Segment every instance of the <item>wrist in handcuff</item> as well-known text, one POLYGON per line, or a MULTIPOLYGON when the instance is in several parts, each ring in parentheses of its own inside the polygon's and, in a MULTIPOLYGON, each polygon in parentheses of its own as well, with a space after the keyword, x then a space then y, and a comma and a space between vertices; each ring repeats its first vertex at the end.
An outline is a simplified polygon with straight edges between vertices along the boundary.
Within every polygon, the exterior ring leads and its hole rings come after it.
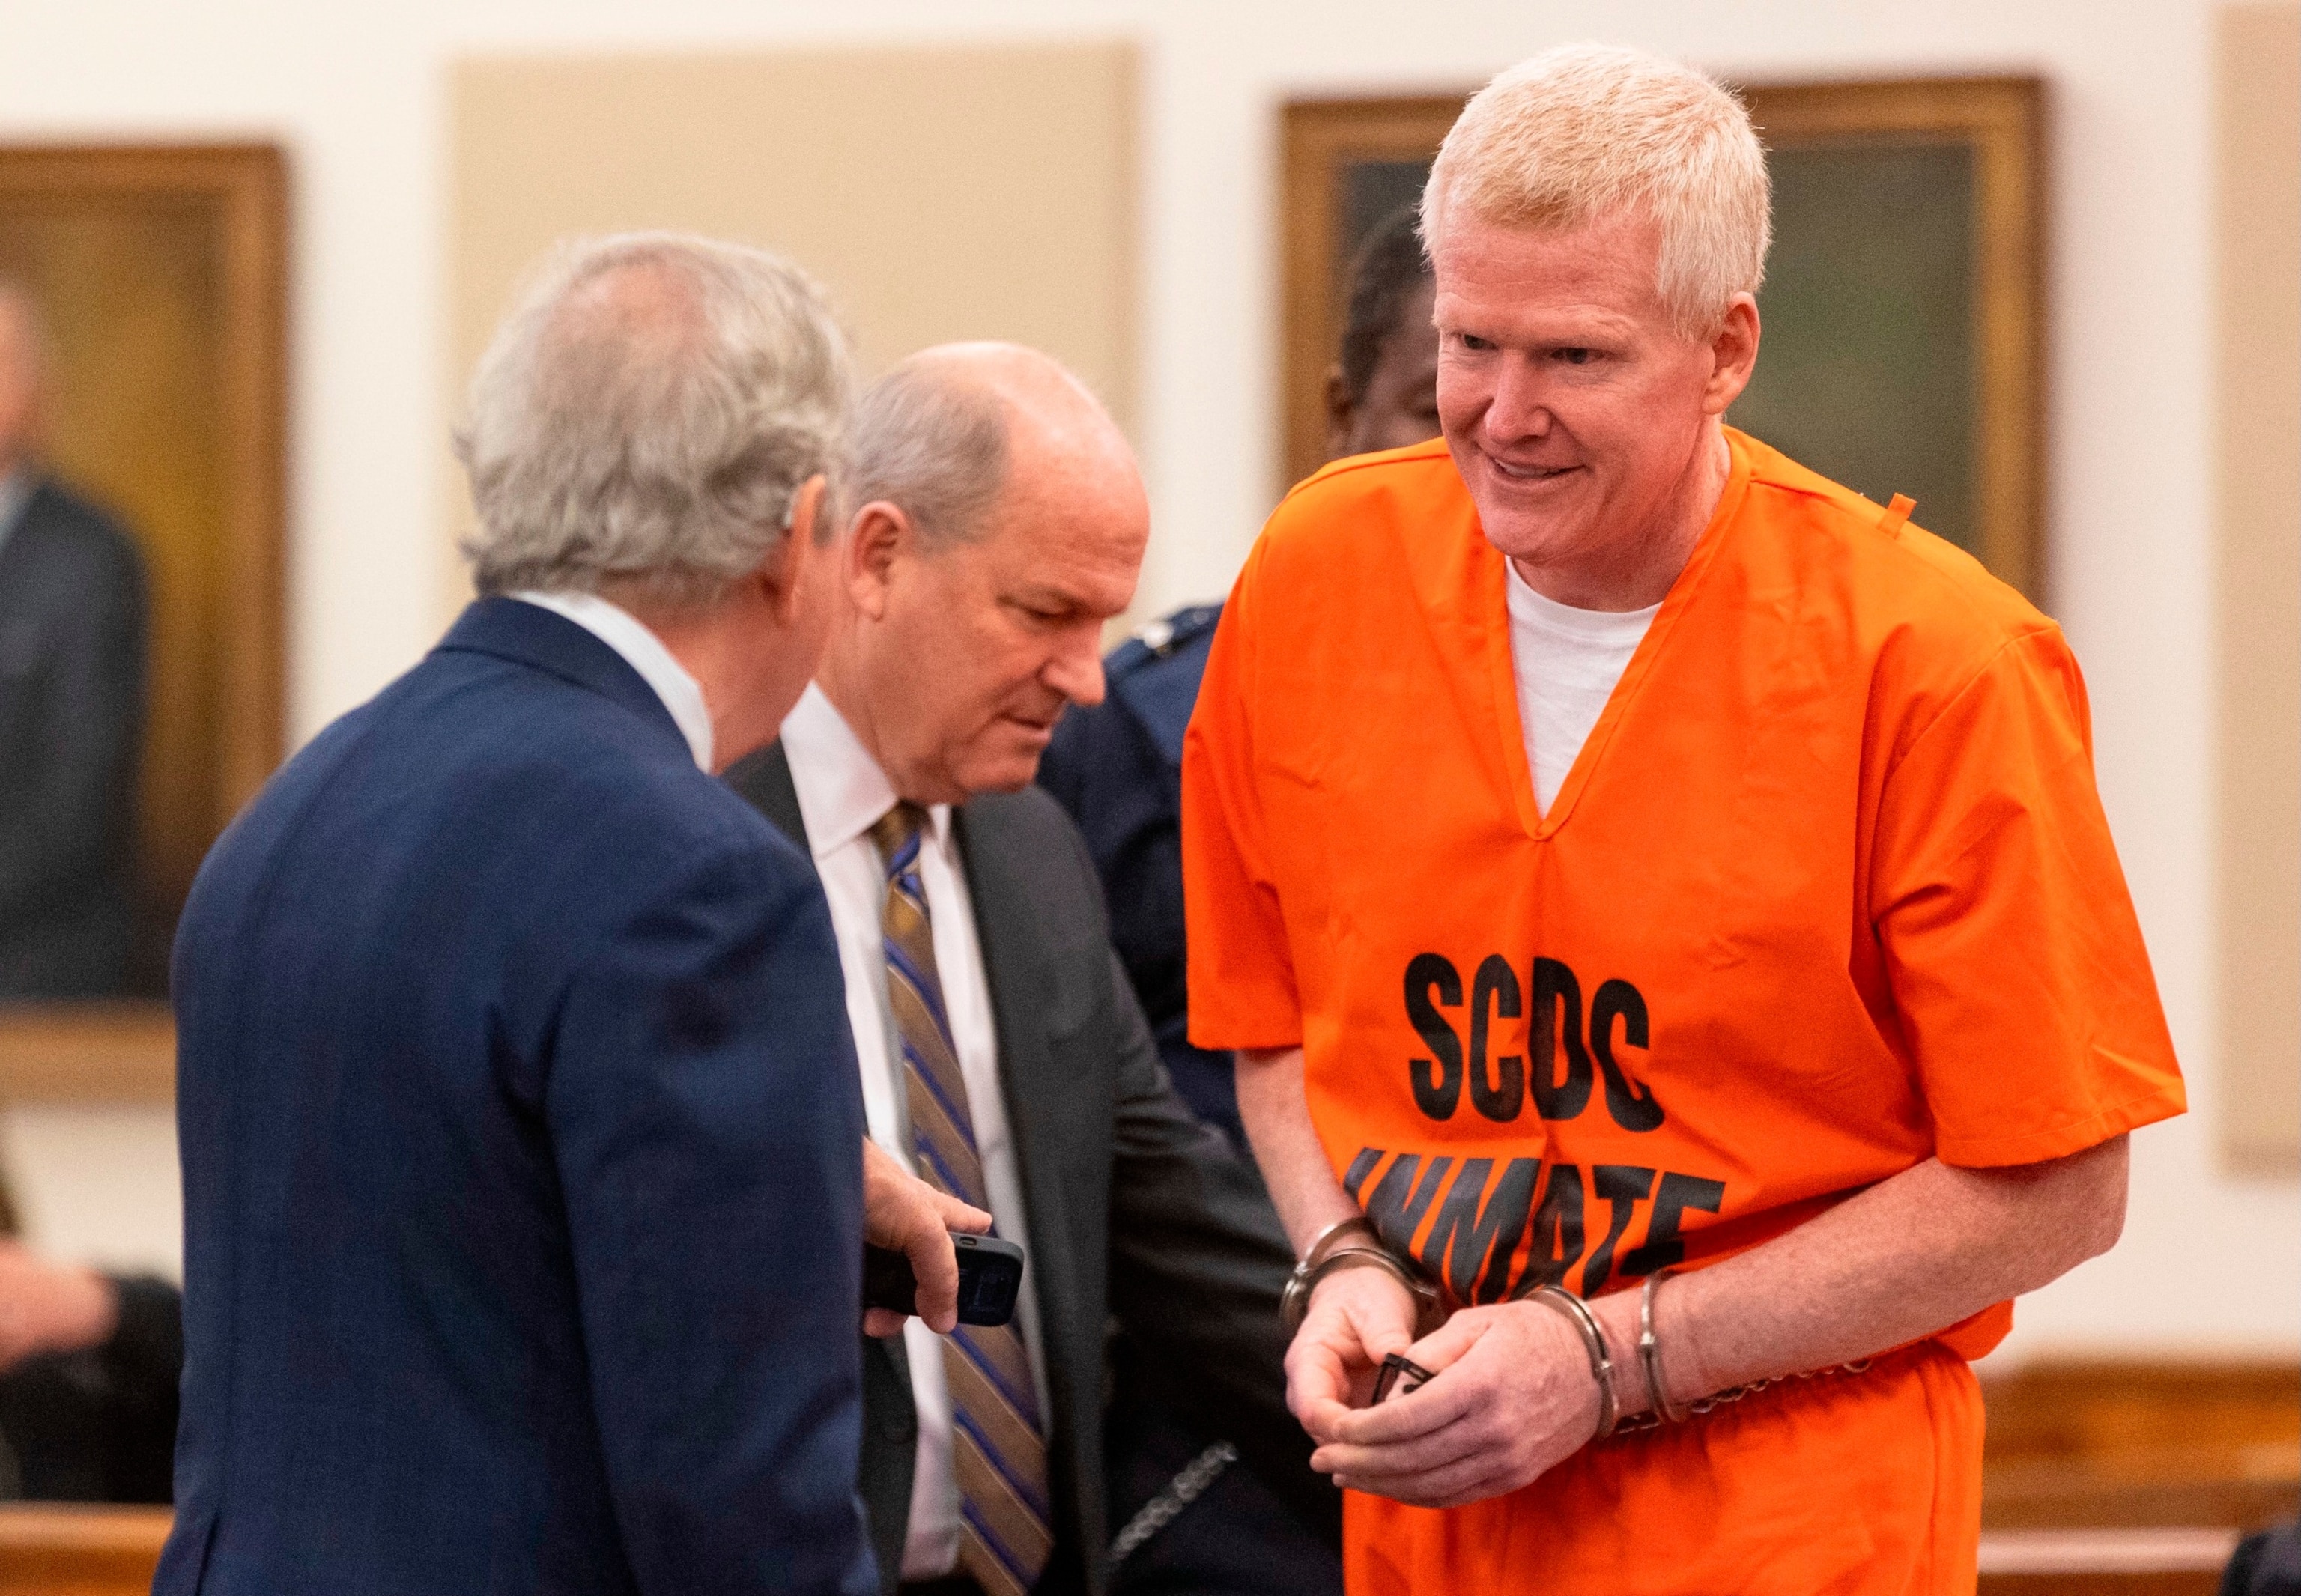
POLYGON ((1634 1333, 1612 1338, 1591 1305, 1556 1283, 1543 1283, 1522 1292, 1522 1299, 1538 1302, 1568 1321, 1583 1347, 1600 1400, 1594 1441, 1607 1439, 1625 1420, 1641 1416, 1644 1425, 1683 1422, 1691 1416, 1689 1409, 1669 1400, 1655 1313, 1655 1299, 1660 1285, 1673 1272, 1663 1268, 1648 1278, 1638 1295, 1634 1333))
MULTIPOLYGON (((1666 1268, 1651 1274, 1640 1291, 1635 1332, 1619 1353, 1589 1305, 1560 1286, 1549 1283, 1516 1292, 1517 1299, 1539 1301, 1570 1322, 1588 1359, 1601 1404, 1594 1439, 1606 1439, 1624 1419, 1651 1414, 1644 1423, 1681 1423, 1693 1415, 1687 1408, 1669 1401, 1655 1316, 1655 1298, 1661 1283, 1675 1272, 1666 1268)), ((1280 1302, 1289 1334, 1300 1329, 1318 1286, 1335 1274, 1352 1268, 1378 1268, 1398 1283, 1416 1303, 1418 1339, 1433 1332, 1448 1316, 1439 1291, 1410 1262, 1391 1251, 1369 1219, 1355 1215, 1320 1231, 1290 1276, 1280 1302)))
POLYGON ((1320 1232, 1290 1276, 1281 1298, 1282 1315, 1290 1334, 1300 1328, 1318 1287, 1335 1274, 1353 1268, 1374 1268, 1390 1275, 1413 1299, 1417 1316, 1416 1336, 1427 1334, 1443 1321, 1444 1310, 1436 1290, 1410 1263, 1390 1250, 1371 1222, 1360 1216, 1337 1222, 1320 1232))

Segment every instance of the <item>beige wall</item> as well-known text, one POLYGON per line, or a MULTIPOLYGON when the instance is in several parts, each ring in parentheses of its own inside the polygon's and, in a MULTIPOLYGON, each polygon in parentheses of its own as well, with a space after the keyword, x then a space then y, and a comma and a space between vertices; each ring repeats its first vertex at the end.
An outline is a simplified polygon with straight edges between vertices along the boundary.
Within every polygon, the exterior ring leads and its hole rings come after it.
MULTIPOLYGON (((1069 364, 1132 430, 1135 407, 1135 59, 1128 44, 932 49, 892 48, 464 61, 452 70, 449 90, 448 413, 523 270, 557 238, 641 228, 682 228, 769 247, 794 258, 830 287, 871 371, 932 342, 974 338, 1012 338, 1050 351, 1069 364)), ((460 477, 448 490, 448 533, 460 533, 470 512, 460 477)), ((469 595, 460 563, 448 559, 448 614, 469 595)))
POLYGON ((2230 6, 2218 20, 2219 313, 2219 715, 2221 1136, 2224 1159, 2238 1174, 2289 1175, 2301 1170, 2301 5, 2230 6))

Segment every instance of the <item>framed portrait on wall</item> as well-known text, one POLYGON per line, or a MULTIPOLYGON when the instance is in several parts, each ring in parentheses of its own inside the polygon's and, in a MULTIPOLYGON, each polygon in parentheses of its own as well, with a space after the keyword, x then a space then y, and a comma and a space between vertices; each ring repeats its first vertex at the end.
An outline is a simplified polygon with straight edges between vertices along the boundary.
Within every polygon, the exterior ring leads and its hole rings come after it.
POLYGON ((38 1059, 73 1055, 76 1038, 110 1057, 165 1034, 164 969, 174 922, 198 864, 222 827, 269 775, 282 753, 287 219, 284 160, 274 146, 0 147, 0 285, 13 297, 15 338, 34 348, 38 402, 29 440, 0 439, 0 455, 14 456, 0 572, 0 762, 12 814, 0 821, 0 1090, 21 1096, 38 1059))
MULTIPOLYGON (((1965 548, 2034 601, 2042 597, 2044 244, 2043 84, 2032 77, 1739 86, 1767 147, 1774 192, 1774 239, 1760 303, 1763 336, 1757 374, 1728 419, 1810 466, 1882 503, 1899 492, 1917 499, 1917 522, 1965 548)), ((1463 96, 1301 101, 1283 111, 1284 468, 1288 483, 1317 469, 1324 428, 1322 385, 1338 335, 1345 272, 1358 243, 1385 214, 1415 199, 1463 96)))

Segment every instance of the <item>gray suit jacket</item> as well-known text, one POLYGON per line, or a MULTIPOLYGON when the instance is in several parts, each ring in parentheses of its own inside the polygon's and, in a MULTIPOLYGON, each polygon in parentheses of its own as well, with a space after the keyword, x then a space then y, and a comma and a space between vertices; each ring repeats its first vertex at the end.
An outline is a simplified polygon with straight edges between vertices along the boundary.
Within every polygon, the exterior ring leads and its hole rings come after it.
MULTIPOLYGON (((1077 831, 1053 799, 1033 789, 972 799, 954 815, 996 1020, 1001 1077, 1029 1215, 1027 1287, 1036 1294, 1047 1369, 1055 1551, 1039 1591, 1103 1592, 1109 1539, 1102 1441, 1108 1325, 1130 1342, 1128 1366, 1150 1370, 1160 1388, 1135 1395, 1184 1409, 1204 1433, 1231 1440, 1246 1462, 1309 1520, 1334 1524, 1337 1492, 1307 1468, 1309 1442, 1284 1407, 1279 1293, 1293 1259, 1274 1210, 1252 1168, 1176 1096, 1125 974, 1111 952, 1098 881, 1077 831)), ((898 1583, 914 1470, 916 1424, 901 1340, 865 1341, 866 1418, 860 1484, 886 1590, 898 1583)), ((805 849, 805 831, 786 756, 778 743, 731 769, 727 780, 805 849)))

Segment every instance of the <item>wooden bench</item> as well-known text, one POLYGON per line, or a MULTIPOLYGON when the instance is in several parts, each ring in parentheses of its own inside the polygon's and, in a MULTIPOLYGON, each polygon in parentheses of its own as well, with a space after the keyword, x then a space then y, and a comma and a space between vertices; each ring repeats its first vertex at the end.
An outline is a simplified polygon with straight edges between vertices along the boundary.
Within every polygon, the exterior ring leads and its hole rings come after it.
MULTIPOLYGON (((2287 1365, 2194 1366, 2104 1363, 2041 1366, 1989 1380, 1980 1596, 2212 1596, 2240 1532, 2291 1517, 2301 1506, 2301 1367, 2287 1365)), ((9 1596, 146 1596, 171 1518, 166 1508, 0 1504, 0 1592, 9 1596)))
POLYGON ((2238 1530, 2201 1528, 1987 1531, 1983 1535, 1979 1560, 1981 1596, 2078 1596, 2078 1592, 2099 1592, 2101 1596, 2215 1596, 2222 1574, 2240 1537, 2238 1530))
POLYGON ((2290 1365, 2067 1363, 2037 1366, 1985 1381, 1987 1408, 1980 1590, 1982 1596, 2215 1596, 2221 1574, 2242 1532, 2290 1519, 2301 1507, 2301 1369, 2290 1365))
POLYGON ((0 1591, 13 1596, 148 1596, 160 1553, 172 1519, 166 1508, 92 1506, 73 1504, 0 1503, 0 1591))

